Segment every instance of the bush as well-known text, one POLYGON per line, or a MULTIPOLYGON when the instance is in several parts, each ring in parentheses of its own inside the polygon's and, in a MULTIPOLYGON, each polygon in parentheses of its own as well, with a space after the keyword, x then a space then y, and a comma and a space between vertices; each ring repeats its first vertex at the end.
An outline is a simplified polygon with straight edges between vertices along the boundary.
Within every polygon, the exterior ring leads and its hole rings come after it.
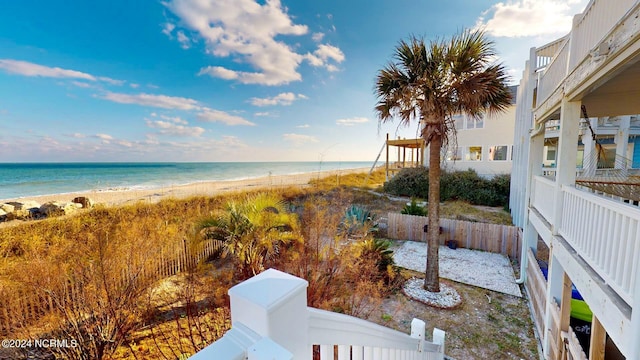
POLYGON ((384 184, 383 188, 385 192, 395 195, 413 197, 418 197, 427 198, 428 190, 428 168, 409 168, 401 170, 396 176, 384 184))
POLYGON ((427 214, 427 210, 422 206, 418 205, 416 199, 412 197, 411 203, 407 205, 406 204, 402 210, 401 209, 401 214, 413 215, 420 216, 426 216, 427 214))
MULTIPOLYGON (((506 206, 509 200, 510 178, 509 174, 496 175, 490 180, 480 177, 474 170, 470 169, 465 171, 446 172, 442 170, 440 189, 440 201, 446 201, 459 200, 468 202, 475 205, 498 206, 506 206)), ((428 198, 428 168, 413 168, 403 170, 384 185, 384 191, 392 195, 428 198)))

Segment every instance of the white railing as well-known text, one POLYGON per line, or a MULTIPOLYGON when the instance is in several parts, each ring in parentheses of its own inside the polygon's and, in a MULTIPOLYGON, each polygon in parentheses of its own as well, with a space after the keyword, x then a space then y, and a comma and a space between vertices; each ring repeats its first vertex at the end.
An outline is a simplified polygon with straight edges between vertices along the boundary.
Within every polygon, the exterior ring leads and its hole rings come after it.
POLYGON ((220 339, 196 354, 190 359, 201 360, 260 360, 264 359, 283 360, 310 360, 314 359, 327 360, 383 360, 400 359, 423 360, 444 360, 445 332, 434 328, 433 342, 425 341, 425 322, 415 319, 411 323, 411 336, 358 318, 307 307, 307 281, 273 269, 270 269, 230 289, 232 328, 220 339))
POLYGON ((437 360, 443 360, 444 332, 438 329, 434 329, 433 338, 435 343, 424 341, 425 325, 423 321, 416 319, 412 321, 411 332, 410 336, 406 334, 360 319, 345 315, 316 309, 309 308, 309 327, 310 342, 314 345, 319 346, 320 354, 320 360, 334 360, 336 355, 338 359, 412 359, 437 360))
POLYGON ((567 73, 567 65, 569 54, 569 41, 565 40, 557 54, 554 57, 546 68, 540 79, 538 90, 538 97, 537 104, 542 104, 550 96, 566 77, 567 73))
POLYGON ((581 17, 575 25, 571 35, 573 44, 570 65, 570 69, 577 67, 604 38, 634 5, 637 0, 591 0, 585 9, 581 17))
POLYGON ((633 296, 635 288, 637 270, 640 257, 640 209, 569 187, 564 186, 562 191, 564 198, 562 220, 560 225, 559 232, 578 253, 605 281, 627 304, 633 306, 633 296))
POLYGON ((533 205, 542 216, 550 223, 552 223, 554 212, 555 186, 555 182, 541 176, 535 176, 534 179, 533 205))

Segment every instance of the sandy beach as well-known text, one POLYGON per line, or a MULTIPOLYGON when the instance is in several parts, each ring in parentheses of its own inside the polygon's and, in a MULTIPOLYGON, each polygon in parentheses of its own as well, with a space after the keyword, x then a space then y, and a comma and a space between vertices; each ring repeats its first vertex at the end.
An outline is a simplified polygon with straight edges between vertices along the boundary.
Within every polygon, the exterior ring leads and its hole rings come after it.
POLYGON ((90 191, 25 197, 0 200, 0 203, 15 201, 23 202, 29 200, 35 201, 41 204, 51 201, 68 202, 78 196, 90 197, 97 204, 103 204, 108 206, 119 205, 141 201, 156 202, 162 199, 173 198, 181 199, 193 196, 213 195, 223 192, 249 190, 261 188, 271 188, 289 186, 305 186, 310 180, 332 176, 339 177, 347 174, 367 172, 370 168, 358 168, 354 169, 333 170, 287 175, 277 175, 240 180, 218 181, 202 182, 151 189, 133 189, 98 191, 90 191))

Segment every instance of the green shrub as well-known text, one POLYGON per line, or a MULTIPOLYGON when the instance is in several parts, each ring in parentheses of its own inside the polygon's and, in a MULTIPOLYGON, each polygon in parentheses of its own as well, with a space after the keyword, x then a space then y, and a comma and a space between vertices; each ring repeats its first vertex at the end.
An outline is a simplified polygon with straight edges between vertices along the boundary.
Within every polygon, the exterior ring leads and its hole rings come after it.
POLYGON ((417 197, 426 198, 428 193, 428 169, 423 167, 419 168, 409 168, 401 170, 395 177, 385 183, 383 187, 384 191, 388 193, 400 196, 417 197))
POLYGON ((406 204, 402 210, 401 209, 401 214, 415 215, 420 216, 426 216, 427 214, 427 210, 422 206, 418 205, 416 199, 412 197, 411 203, 407 205, 406 204))
MULTIPOLYGON (((495 175, 491 180, 480 177, 474 170, 470 169, 465 171, 446 172, 442 170, 440 189, 440 201, 447 201, 458 200, 468 202, 475 205, 500 206, 507 206, 509 198, 510 174, 495 175)), ((428 198, 428 168, 412 168, 401 171, 384 185, 384 191, 392 195, 428 198)))

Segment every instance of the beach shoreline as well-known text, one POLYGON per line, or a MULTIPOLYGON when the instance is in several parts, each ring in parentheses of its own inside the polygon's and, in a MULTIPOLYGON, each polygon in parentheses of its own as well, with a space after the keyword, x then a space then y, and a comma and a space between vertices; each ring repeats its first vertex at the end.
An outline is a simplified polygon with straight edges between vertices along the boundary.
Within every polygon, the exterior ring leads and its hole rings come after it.
POLYGON ((144 201, 152 203, 171 198, 182 199, 197 196, 211 196, 225 192, 241 191, 259 189, 292 186, 305 186, 310 180, 332 176, 337 177, 348 174, 369 172, 370 168, 360 168, 318 171, 285 175, 275 175, 250 178, 239 180, 225 180, 199 181, 186 184, 143 189, 94 190, 19 197, 15 198, 1 199, 0 203, 32 201, 42 204, 53 201, 64 202, 69 202, 76 197, 90 197, 95 204, 102 204, 106 206, 115 206, 144 201))

